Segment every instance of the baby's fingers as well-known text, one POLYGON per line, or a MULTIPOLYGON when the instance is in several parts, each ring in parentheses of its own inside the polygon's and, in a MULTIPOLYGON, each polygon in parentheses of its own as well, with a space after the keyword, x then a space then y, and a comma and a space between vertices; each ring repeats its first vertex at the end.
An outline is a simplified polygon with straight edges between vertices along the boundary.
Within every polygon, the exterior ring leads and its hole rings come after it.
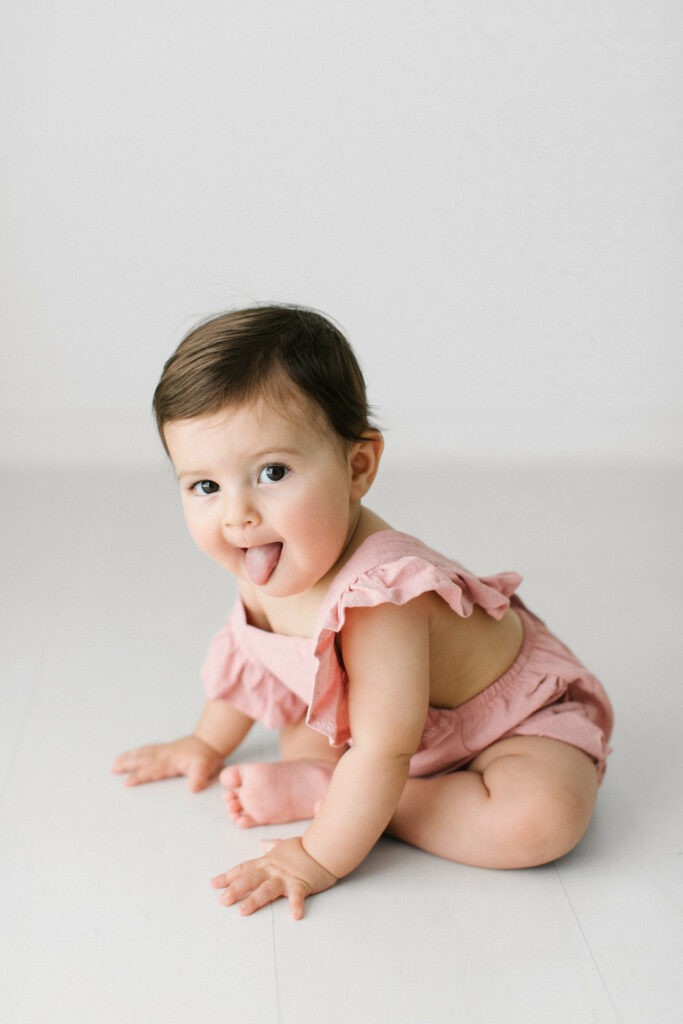
POLYGON ((203 790, 207 788, 216 776, 216 772, 211 770, 210 766, 204 761, 198 760, 190 764, 187 770, 188 786, 191 792, 195 793, 203 790))
MULTIPOLYGON (((269 878, 256 889, 244 898, 239 908, 240 915, 247 916, 282 897, 287 897, 292 917, 296 920, 302 919, 304 915, 304 903, 308 890, 304 883, 298 880, 278 878, 269 878)), ((231 898, 230 903, 234 902, 231 898)))
POLYGON ((140 751, 130 751, 118 756, 113 763, 111 770, 113 774, 122 774, 132 770, 138 765, 140 758, 140 751))
POLYGON ((159 758, 161 753, 160 746, 146 746, 125 752, 117 757, 112 766, 112 773, 119 774, 134 770, 159 758))
POLYGON ((176 767, 170 761, 158 748, 147 747, 132 751, 119 756, 115 761, 112 767, 112 774, 127 774, 124 784, 128 786, 133 786, 148 782, 156 781, 180 774, 176 767))
POLYGON ((301 920, 304 916, 304 903, 307 892, 306 888, 302 883, 296 882, 292 882, 289 887, 288 898, 291 916, 296 920, 301 920))
MULTIPOLYGON (((293 918, 297 920, 302 919, 304 915, 304 901, 308 892, 305 885, 297 880, 289 880, 287 887, 287 893, 290 910, 293 918)), ((261 839, 261 847, 266 853, 271 851, 277 847, 283 840, 277 838, 261 839)))
POLYGON ((220 888, 224 890, 219 901, 225 906, 230 906, 253 893, 268 880, 267 874, 249 862, 212 879, 211 883, 214 888, 220 888))
POLYGON ((263 871, 258 869, 254 861, 249 861, 235 867, 212 878, 210 883, 213 888, 220 889, 233 889, 240 893, 240 897, 245 895, 262 882, 267 876, 263 871))
POLYGON ((239 909, 240 915, 249 916, 256 911, 282 897, 287 897, 293 918, 298 920, 304 916, 304 901, 310 890, 303 881, 293 877, 271 876, 267 870, 257 867, 255 862, 248 862, 229 871, 214 877, 211 881, 212 887, 225 889, 219 901, 226 907, 242 901, 239 909))
POLYGON ((244 899, 239 908, 239 913, 243 916, 248 916, 284 895, 284 887, 281 879, 271 878, 265 881, 254 891, 244 899))
POLYGON ((170 773, 167 769, 162 766, 143 766, 136 770, 129 772, 123 783, 126 787, 131 787, 168 778, 170 774, 174 775, 177 773, 170 773))

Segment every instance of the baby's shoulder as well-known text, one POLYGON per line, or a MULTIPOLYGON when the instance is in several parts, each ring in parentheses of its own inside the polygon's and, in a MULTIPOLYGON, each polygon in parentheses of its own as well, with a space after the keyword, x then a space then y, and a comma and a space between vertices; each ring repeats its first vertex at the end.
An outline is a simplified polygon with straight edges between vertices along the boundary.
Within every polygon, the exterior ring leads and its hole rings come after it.
MULTIPOLYGON (((394 589, 397 584, 406 586, 426 569, 437 568, 447 575, 467 570, 460 564, 429 547, 416 537, 391 528, 385 528, 372 533, 365 537, 333 578, 322 603, 335 595, 350 589, 356 591, 365 586, 377 591, 394 589)), ((414 594, 421 592, 418 586, 414 594)))
POLYGON ((370 608, 385 604, 404 606, 424 596, 425 605, 436 600, 444 602, 457 615, 468 619, 476 604, 494 618, 500 619, 509 606, 509 598, 519 585, 521 578, 518 574, 508 572, 486 577, 478 577, 456 561, 431 548, 415 537, 392 529, 387 529, 372 534, 363 541, 332 581, 322 603, 316 633, 340 632, 350 609, 370 608))

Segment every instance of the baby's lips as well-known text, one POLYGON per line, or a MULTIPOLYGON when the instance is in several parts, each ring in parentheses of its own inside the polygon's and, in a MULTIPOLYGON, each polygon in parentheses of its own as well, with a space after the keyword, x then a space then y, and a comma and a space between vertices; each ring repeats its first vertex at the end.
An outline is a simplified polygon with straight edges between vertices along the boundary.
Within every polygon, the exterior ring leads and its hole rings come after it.
POLYGON ((263 585, 267 582, 278 563, 282 549, 282 542, 273 542, 266 544, 248 548, 245 552, 245 563, 248 576, 255 585, 263 585))

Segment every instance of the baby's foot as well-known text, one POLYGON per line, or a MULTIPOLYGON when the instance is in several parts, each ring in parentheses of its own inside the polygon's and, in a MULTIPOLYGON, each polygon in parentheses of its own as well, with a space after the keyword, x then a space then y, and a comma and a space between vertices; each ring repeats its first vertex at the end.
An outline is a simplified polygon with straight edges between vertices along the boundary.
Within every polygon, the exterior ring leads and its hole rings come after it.
POLYGON ((223 798, 230 816, 237 826, 243 828, 269 824, 279 824, 313 817, 326 793, 335 765, 327 761, 305 760, 232 765, 227 767, 220 773, 220 782, 228 789, 223 798))

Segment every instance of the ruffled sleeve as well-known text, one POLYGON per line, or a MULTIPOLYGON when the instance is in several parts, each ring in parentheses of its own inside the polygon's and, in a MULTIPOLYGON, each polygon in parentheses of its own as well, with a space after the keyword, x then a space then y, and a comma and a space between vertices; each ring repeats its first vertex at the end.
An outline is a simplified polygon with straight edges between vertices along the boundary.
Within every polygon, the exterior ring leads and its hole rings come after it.
POLYGON ((209 700, 223 699, 228 701, 245 714, 270 728, 280 729, 301 719, 306 711, 306 704, 279 679, 256 659, 249 650, 249 646, 244 634, 243 614, 238 603, 224 626, 212 639, 202 670, 202 679, 206 695, 209 700))
POLYGON ((500 620, 510 605, 510 598, 523 579, 517 573, 507 572, 485 577, 477 577, 458 564, 446 559, 405 535, 394 535, 411 542, 420 553, 402 556, 375 566, 355 576, 344 573, 343 587, 337 589, 333 583, 322 611, 315 654, 319 662, 313 695, 307 719, 310 726, 326 734, 333 745, 342 745, 350 740, 346 675, 337 653, 335 639, 343 627, 347 611, 351 608, 372 607, 387 603, 402 605, 424 593, 433 592, 439 595, 457 615, 468 618, 477 604, 495 619, 500 620))

